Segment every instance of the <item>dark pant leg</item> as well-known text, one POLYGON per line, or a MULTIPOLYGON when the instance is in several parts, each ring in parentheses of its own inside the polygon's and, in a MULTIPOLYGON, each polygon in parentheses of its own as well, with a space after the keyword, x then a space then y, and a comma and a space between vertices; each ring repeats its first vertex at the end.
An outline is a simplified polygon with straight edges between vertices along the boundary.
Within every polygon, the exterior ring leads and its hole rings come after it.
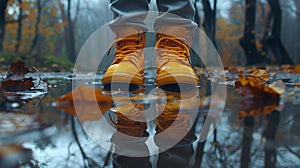
POLYGON ((193 4, 191 0, 157 0, 157 5, 159 12, 162 12, 155 22, 154 27, 155 30, 157 30, 161 27, 171 25, 180 25, 185 27, 192 31, 196 26, 196 25, 193 21, 195 13, 194 5, 193 4))

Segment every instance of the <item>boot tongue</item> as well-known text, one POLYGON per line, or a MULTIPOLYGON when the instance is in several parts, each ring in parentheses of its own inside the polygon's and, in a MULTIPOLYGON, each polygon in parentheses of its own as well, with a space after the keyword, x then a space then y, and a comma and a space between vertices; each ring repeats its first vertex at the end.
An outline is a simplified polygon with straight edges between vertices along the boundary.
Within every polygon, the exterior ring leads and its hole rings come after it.
POLYGON ((165 26, 161 28, 157 31, 157 33, 166 34, 166 35, 181 39, 184 39, 188 41, 190 38, 190 33, 188 29, 182 26, 165 26))
POLYGON ((116 28, 114 32, 114 33, 117 39, 118 38, 123 38, 131 36, 136 37, 138 37, 138 34, 141 33, 142 33, 142 29, 138 27, 124 26, 125 27, 116 28))
POLYGON ((182 47, 179 43, 172 40, 167 40, 163 42, 163 44, 171 47, 182 47))
POLYGON ((144 37, 142 35, 143 32, 141 28, 139 27, 129 26, 125 26, 123 27, 119 27, 115 29, 114 30, 115 38, 119 40, 116 47, 119 49, 123 47, 130 46, 136 46, 138 50, 138 48, 143 48, 141 47, 137 47, 137 46, 140 42, 141 44, 144 37), (139 41, 140 40, 142 41, 139 41))

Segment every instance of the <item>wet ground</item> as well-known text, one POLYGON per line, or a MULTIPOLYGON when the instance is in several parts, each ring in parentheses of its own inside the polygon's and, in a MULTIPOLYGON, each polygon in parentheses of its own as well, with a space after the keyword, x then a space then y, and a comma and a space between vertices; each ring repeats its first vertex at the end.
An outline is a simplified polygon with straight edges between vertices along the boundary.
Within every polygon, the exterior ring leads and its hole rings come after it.
MULTIPOLYGON (((195 167, 300 167, 300 112, 300 90, 299 86, 300 80, 299 75, 278 72, 276 78, 280 78, 285 82, 286 88, 280 99, 280 105, 275 104, 276 108, 270 108, 272 99, 261 102, 253 101, 244 101, 234 88, 233 84, 237 74, 229 74, 233 79, 219 85, 227 85, 227 96, 224 113, 214 133, 205 142, 198 142, 200 130, 209 108, 202 100, 198 110, 199 115, 188 136, 184 137, 180 146, 176 145, 165 152, 148 157, 137 158, 131 157, 123 157, 114 154, 98 145, 99 141, 92 139, 82 128, 78 119, 72 115, 56 107, 55 100, 72 90, 72 81, 80 81, 86 86, 93 86, 101 88, 101 74, 96 75, 96 82, 89 82, 93 75, 84 73, 80 76, 74 76, 69 73, 42 73, 41 77, 46 80, 48 85, 29 91, 0 92, 0 167, 111 167, 118 165, 124 167, 195 167), (246 108, 249 112, 248 114, 241 113, 241 109, 246 108)), ((153 89, 154 76, 151 71, 147 71, 148 79, 143 92, 132 94, 136 104, 148 104, 150 100, 158 105, 162 101, 174 101, 173 98, 163 100, 158 97, 150 99, 145 98, 149 90, 153 89)), ((204 77, 199 90, 200 98, 209 98, 210 94, 209 82, 204 77)), ((148 126, 153 127, 147 129, 152 136, 155 129, 155 121, 148 121, 148 126)), ((107 109, 111 114, 114 110, 113 103, 107 109)), ((1 73, 0 80, 5 77, 5 73, 1 73)), ((87 120, 85 124, 96 122, 87 120)), ((101 132, 101 128, 94 128, 101 132)))

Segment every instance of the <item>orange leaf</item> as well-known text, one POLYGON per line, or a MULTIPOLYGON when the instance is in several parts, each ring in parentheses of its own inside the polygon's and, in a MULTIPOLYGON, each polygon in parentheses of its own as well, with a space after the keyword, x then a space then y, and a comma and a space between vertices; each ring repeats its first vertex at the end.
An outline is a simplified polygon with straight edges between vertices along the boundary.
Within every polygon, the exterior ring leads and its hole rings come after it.
POLYGON ((5 80, 2 81, 1 84, 2 89, 7 90, 27 90, 31 89, 34 85, 33 80, 32 78, 25 78, 25 74, 31 71, 25 66, 24 62, 20 61, 16 61, 16 62, 11 63, 8 75, 5 80))
POLYGON ((95 94, 96 100, 98 102, 108 102, 112 101, 111 97, 106 96, 102 94, 101 90, 97 88, 92 88, 86 87, 82 85, 79 86, 79 87, 65 95, 57 99, 56 102, 64 102, 68 101, 70 102, 74 100, 92 101, 91 102, 95 101, 95 100, 91 95, 95 94))
POLYGON ((282 92, 281 87, 279 89, 279 83, 273 83, 275 84, 269 86, 264 83, 270 79, 270 74, 264 70, 256 70, 248 76, 246 77, 239 77, 237 81, 235 83, 235 87, 245 100, 249 99, 254 99, 258 101, 262 101, 268 99, 266 98, 275 99, 279 99, 279 94, 283 93, 282 92))
POLYGON ((93 120, 97 120, 101 118, 102 114, 106 112, 110 107, 111 109, 112 102, 112 98, 107 96, 103 95, 100 89, 94 88, 89 88, 82 85, 79 86, 79 87, 65 95, 57 99, 56 102, 58 103, 56 107, 65 111, 70 114, 75 115, 82 121, 93 120), (76 107, 75 105, 74 103, 76 103, 76 107), (95 95, 95 97, 92 96, 95 95))
POLYGON ((264 70, 260 69, 255 71, 246 77, 248 78, 248 79, 252 81, 255 81, 257 83, 264 83, 270 80, 270 74, 264 70))
POLYGON ((24 78, 24 75, 29 72, 30 72, 28 68, 25 66, 24 62, 20 61, 16 61, 16 62, 11 63, 10 68, 8 73, 9 73, 8 77, 6 78, 13 78, 11 77, 15 76, 19 78, 24 78))
POLYGON ((7 79, 3 81, 2 82, 2 88, 5 90, 27 90, 31 89, 34 85, 35 84, 31 81, 31 77, 30 79, 25 79, 17 80, 7 79))
POLYGON ((300 74, 300 64, 296 66, 294 70, 294 73, 300 74))

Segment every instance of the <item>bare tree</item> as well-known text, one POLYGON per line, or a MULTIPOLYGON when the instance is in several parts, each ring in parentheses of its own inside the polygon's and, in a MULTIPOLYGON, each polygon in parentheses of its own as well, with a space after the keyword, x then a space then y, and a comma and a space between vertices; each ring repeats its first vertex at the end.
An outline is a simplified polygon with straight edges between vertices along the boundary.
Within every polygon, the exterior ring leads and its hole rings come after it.
POLYGON ((0 5, 0 53, 3 49, 3 44, 5 36, 5 32, 6 18, 5 20, 6 10, 7 4, 9 0, 1 0, 0 5))
POLYGON ((17 39, 17 44, 15 46, 15 52, 17 53, 19 49, 21 43, 22 33, 22 27, 23 11, 22 6, 23 0, 18 0, 19 8, 19 14, 17 22, 18 24, 17 36, 16 41, 17 39))
POLYGON ((41 19, 42 7, 41 0, 37 0, 36 2, 37 8, 37 14, 35 26, 35 34, 30 48, 29 53, 32 53, 37 44, 39 37, 39 26, 41 19))
POLYGON ((272 22, 273 20, 271 35, 268 36, 268 45, 270 48, 276 59, 277 63, 282 64, 293 64, 293 62, 290 58, 281 40, 281 34, 282 12, 280 6, 279 0, 268 0, 268 2, 271 8, 269 19, 271 19, 271 15, 272 17, 272 22))
POLYGON ((76 24, 77 18, 77 17, 79 10, 80 0, 77 1, 76 14, 75 18, 76 19, 72 20, 71 11, 71 0, 67 0, 67 8, 65 12, 64 5, 62 2, 59 3, 62 17, 63 21, 67 23, 67 26, 64 27, 64 35, 67 54, 68 57, 70 61, 75 62, 76 60, 76 54, 75 41, 75 37, 74 28, 76 24))
POLYGON ((71 16, 71 0, 68 0, 67 3, 67 15, 66 19, 68 24, 67 25, 65 30, 66 36, 66 46, 68 58, 73 62, 75 62, 75 42, 74 35, 73 24, 71 16))
POLYGON ((255 0, 245 0, 248 1, 248 6, 246 3, 246 14, 245 19, 244 36, 240 42, 244 50, 248 60, 247 64, 254 64, 261 63, 265 61, 270 50, 276 59, 276 63, 281 64, 294 64, 290 57, 281 40, 282 12, 280 6, 279 0, 268 0, 268 4, 270 5, 270 10, 267 16, 262 3, 260 3, 262 9, 262 13, 264 20, 265 25, 264 30, 263 37, 260 42, 263 49, 258 50, 256 46, 256 41, 255 36, 256 32, 254 28, 255 26, 255 16, 254 18, 255 12, 256 4, 255 0))
POLYGON ((265 9, 264 11, 264 6, 262 5, 261 4, 263 12, 263 17, 265 25, 263 34, 263 38, 261 39, 260 43, 262 47, 261 52, 263 56, 267 56, 269 46, 268 45, 268 37, 270 33, 271 29, 271 22, 272 16, 270 11, 267 15, 268 16, 264 16, 266 15, 265 9))
POLYGON ((207 35, 210 39, 214 45, 215 47, 216 45, 216 41, 215 37, 216 31, 216 14, 217 4, 217 0, 214 0, 214 4, 213 9, 211 6, 209 0, 202 0, 203 7, 204 11, 204 21, 203 26, 207 35))
POLYGON ((245 9, 244 27, 244 31, 243 36, 240 40, 240 44, 244 51, 247 60, 246 64, 249 65, 257 64, 265 62, 261 54, 258 50, 256 44, 255 30, 256 12, 256 0, 245 0, 245 4, 246 10, 245 9))

